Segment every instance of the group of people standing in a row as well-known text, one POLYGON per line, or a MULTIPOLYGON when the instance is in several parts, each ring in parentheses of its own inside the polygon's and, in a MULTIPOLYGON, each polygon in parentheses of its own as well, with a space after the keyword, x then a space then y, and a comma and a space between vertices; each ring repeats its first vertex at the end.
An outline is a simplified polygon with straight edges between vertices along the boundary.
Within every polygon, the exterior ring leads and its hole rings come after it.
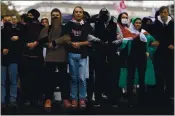
POLYGON ((1 103, 4 107, 6 104, 5 95, 6 97, 6 87, 5 82, 8 73, 10 80, 10 104, 8 105, 16 106, 17 90, 17 76, 19 76, 20 82, 20 99, 25 105, 38 104, 38 101, 45 95, 44 107, 51 110, 53 93, 57 84, 59 84, 63 104, 65 108, 78 108, 76 107, 85 108, 86 106, 86 99, 91 103, 93 94, 95 95, 95 101, 94 106, 100 106, 103 92, 107 94, 109 102, 112 106, 118 106, 121 96, 121 88, 127 88, 127 92, 128 102, 131 107, 132 103, 132 95, 134 85, 139 85, 138 97, 139 105, 144 101, 146 85, 156 85, 156 94, 158 98, 166 94, 168 98, 173 98, 174 78, 173 71, 174 67, 174 22, 169 15, 168 7, 163 6, 159 10, 154 23, 149 25, 150 20, 146 21, 139 18, 133 18, 129 24, 129 15, 125 12, 121 13, 116 20, 105 7, 100 10, 98 19, 91 23, 89 14, 84 11, 82 7, 78 6, 73 9, 73 18, 66 24, 62 26, 62 14, 60 10, 56 8, 51 11, 51 25, 49 25, 47 18, 42 19, 40 23, 38 19, 41 13, 34 9, 28 11, 27 15, 21 15, 21 23, 16 23, 15 16, 3 16, 3 27, 1 28, 2 36, 2 46, 1 50, 2 62, 1 91, 2 89, 1 99, 1 103), (47 48, 45 59, 43 56, 43 48, 47 48), (86 77, 87 73, 89 73, 88 79, 86 77), (87 66, 90 71, 87 72, 87 66), (69 73, 67 72, 67 68, 69 68, 69 73), (144 21, 147 25, 143 25, 144 21), (56 69, 58 73, 55 73, 56 69))

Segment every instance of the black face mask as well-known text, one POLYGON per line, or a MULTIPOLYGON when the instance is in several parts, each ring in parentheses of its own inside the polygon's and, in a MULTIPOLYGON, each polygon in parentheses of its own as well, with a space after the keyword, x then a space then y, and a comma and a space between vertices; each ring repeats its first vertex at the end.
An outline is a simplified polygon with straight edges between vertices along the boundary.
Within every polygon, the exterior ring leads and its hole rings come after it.
POLYGON ((28 23, 32 23, 36 21, 38 21, 34 18, 27 17, 27 21, 28 23))
POLYGON ((7 22, 4 23, 4 28, 12 28, 12 23, 7 21, 7 22))
POLYGON ((107 22, 109 18, 110 17, 106 14, 104 14, 100 16, 99 19, 103 22, 107 22))

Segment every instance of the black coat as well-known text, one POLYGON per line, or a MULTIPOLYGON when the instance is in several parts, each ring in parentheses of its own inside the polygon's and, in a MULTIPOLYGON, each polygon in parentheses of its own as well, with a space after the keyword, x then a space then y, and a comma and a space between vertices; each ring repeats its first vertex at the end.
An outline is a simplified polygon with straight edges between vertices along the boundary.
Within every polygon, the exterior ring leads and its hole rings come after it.
POLYGON ((158 20, 157 19, 151 27, 151 33, 156 40, 160 42, 160 44, 157 49, 155 53, 155 57, 158 57, 159 59, 163 58, 164 60, 164 58, 168 60, 168 59, 172 59, 173 58, 174 50, 171 50, 167 47, 170 45, 174 45, 174 23, 171 19, 171 22, 170 20, 168 24, 164 25, 158 20))
POLYGON ((95 24, 95 28, 94 35, 98 38, 102 40, 103 42, 107 42, 108 40, 108 44, 107 46, 98 44, 98 46, 97 44, 95 48, 97 52, 97 53, 102 54, 106 54, 104 53, 111 54, 116 54, 117 50, 117 46, 111 43, 115 40, 116 40, 116 36, 117 36, 116 32, 117 28, 117 24, 113 21, 113 17, 112 16, 107 27, 105 29, 105 27, 104 23, 103 23, 99 21, 98 20, 95 24))
POLYGON ((13 63, 18 63, 19 61, 20 56, 22 51, 21 52, 22 48, 22 41, 24 38, 22 33, 22 29, 20 25, 21 24, 17 24, 17 26, 16 27, 12 27, 12 25, 8 24, 10 25, 4 26, 5 27, 1 30, 2 34, 1 39, 2 44, 1 42, 2 48, 1 46, 1 50, 2 52, 4 48, 5 50, 5 48, 9 50, 8 54, 6 55, 1 54, 2 56, 2 63, 3 65, 7 65, 13 63), (16 41, 12 41, 11 38, 13 36, 17 36, 20 38, 16 41))
POLYGON ((27 47, 27 43, 38 41, 39 41, 39 38, 41 30, 45 27, 44 26, 40 24, 40 23, 36 21, 37 22, 30 22, 26 24, 24 28, 25 28, 24 35, 25 37, 23 43, 23 53, 21 53, 28 56, 32 56, 41 57, 43 56, 43 49, 41 45, 36 46, 35 48, 31 50, 27 47))

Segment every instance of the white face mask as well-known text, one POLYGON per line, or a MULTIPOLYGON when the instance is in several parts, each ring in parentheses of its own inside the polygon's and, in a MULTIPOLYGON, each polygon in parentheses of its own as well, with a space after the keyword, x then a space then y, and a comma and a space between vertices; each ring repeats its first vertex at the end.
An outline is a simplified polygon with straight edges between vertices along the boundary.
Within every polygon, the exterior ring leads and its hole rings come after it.
POLYGON ((128 19, 121 19, 122 24, 128 24, 128 19))

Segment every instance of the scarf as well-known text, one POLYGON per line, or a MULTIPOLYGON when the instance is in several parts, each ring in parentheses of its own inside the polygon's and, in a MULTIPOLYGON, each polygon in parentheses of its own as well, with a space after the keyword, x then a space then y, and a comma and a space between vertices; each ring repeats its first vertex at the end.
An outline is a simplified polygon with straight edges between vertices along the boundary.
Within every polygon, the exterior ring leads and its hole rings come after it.
POLYGON ((51 26, 49 36, 49 41, 52 41, 59 38, 61 33, 61 24, 60 26, 56 28, 52 28, 51 26))
POLYGON ((120 33, 121 34, 123 38, 132 38, 133 39, 137 37, 137 35, 133 33, 126 27, 119 24, 118 25, 120 33))
POLYGON ((128 43, 128 42, 132 40, 138 36, 137 34, 131 33, 131 31, 126 27, 119 24, 117 24, 117 34, 122 37, 122 43, 120 47, 119 46, 119 50, 121 50, 125 48, 128 43))
POLYGON ((135 29, 134 24, 137 19, 138 18, 134 18, 131 23, 129 27, 129 29, 132 34, 135 34, 140 36, 140 40, 144 42, 147 42, 147 39, 144 33, 145 31, 146 33, 146 31, 142 29, 140 33, 139 31, 135 29))
POLYGON ((75 23, 80 23, 78 24, 83 25, 84 24, 84 20, 82 20, 79 22, 77 22, 73 17, 71 21, 75 23))

